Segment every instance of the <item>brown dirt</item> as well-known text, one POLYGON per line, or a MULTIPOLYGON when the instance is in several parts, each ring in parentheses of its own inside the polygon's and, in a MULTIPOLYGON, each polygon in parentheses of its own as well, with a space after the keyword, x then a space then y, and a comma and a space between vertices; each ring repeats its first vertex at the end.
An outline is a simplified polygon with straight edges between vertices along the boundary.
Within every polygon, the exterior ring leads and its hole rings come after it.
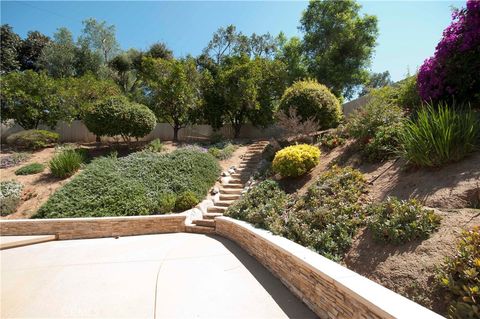
POLYGON ((351 247, 344 260, 346 266, 358 273, 365 276, 378 283, 430 308, 439 313, 444 313, 445 305, 441 290, 435 284, 434 272, 436 267, 442 264, 446 257, 454 254, 456 243, 462 229, 469 228, 480 224, 480 209, 461 209, 460 210, 436 211, 442 218, 442 222, 438 231, 434 233, 426 240, 419 240, 398 246, 374 241, 368 230, 364 229, 359 232, 355 238, 351 247))

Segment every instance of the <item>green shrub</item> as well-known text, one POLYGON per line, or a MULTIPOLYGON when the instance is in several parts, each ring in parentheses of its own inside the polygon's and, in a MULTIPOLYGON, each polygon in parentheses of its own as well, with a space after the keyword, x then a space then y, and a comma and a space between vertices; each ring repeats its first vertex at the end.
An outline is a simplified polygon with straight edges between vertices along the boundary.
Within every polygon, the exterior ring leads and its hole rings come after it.
POLYGON ((408 77, 403 80, 398 82, 393 85, 380 88, 373 90, 370 95, 374 98, 379 99, 391 105, 395 105, 407 111, 413 111, 421 105, 421 99, 418 93, 417 84, 417 76, 413 75, 408 77))
POLYGON ((341 130, 334 129, 336 130, 329 131, 323 134, 319 137, 317 142, 322 146, 330 150, 342 145, 345 144, 346 140, 346 134, 341 130))
POLYGON ((152 152, 159 152, 157 153, 164 151, 164 146, 160 140, 161 139, 157 138, 153 140, 147 145, 146 149, 152 152))
POLYGON ((6 140, 7 144, 21 148, 28 149, 35 149, 44 148, 58 142, 59 138, 59 134, 54 132, 43 130, 27 130, 12 134, 8 136, 6 140))
POLYGON ((174 210, 176 201, 177 199, 176 195, 172 193, 161 193, 158 197, 157 208, 157 212, 161 214, 163 214, 171 212, 174 210))
POLYGON ((237 219, 246 221, 257 227, 260 227, 271 231, 274 233, 278 234, 282 232, 283 222, 281 216, 283 214, 287 201, 287 195, 279 187, 277 183, 271 180, 265 180, 252 188, 239 200, 229 207, 224 215, 237 219))
POLYGON ((1 157, 0 162, 0 168, 6 168, 15 166, 27 160, 31 157, 31 153, 21 152, 14 152, 14 153, 1 157))
POLYGON ((363 210, 359 201, 365 190, 366 182, 362 174, 358 171, 349 167, 341 168, 335 166, 327 172, 321 174, 317 181, 310 187, 305 195, 298 199, 289 210, 286 220, 285 234, 288 238, 321 254, 333 260, 340 260, 350 246, 357 229, 363 222, 363 210))
POLYGON ((430 234, 439 227, 441 218, 435 214, 433 210, 424 209, 416 200, 399 200, 393 197, 389 197, 385 201, 378 203, 374 203, 368 206, 367 211, 371 216, 368 222, 368 228, 372 231, 374 238, 378 240, 400 244, 416 239, 421 239, 428 238, 430 234))
POLYGON ((65 149, 57 154, 50 160, 49 165, 50 170, 53 176, 60 178, 64 178, 68 177, 72 175, 79 170, 84 160, 84 156, 78 151, 74 149, 65 149))
POLYGON ((390 126, 381 126, 376 129, 375 135, 368 143, 363 146, 362 152, 362 156, 371 162, 376 162, 385 160, 397 154, 398 146, 399 135, 403 127, 403 123, 394 123, 390 126))
POLYGON ((441 286, 445 287, 446 297, 449 304, 448 314, 450 318, 461 319, 469 319, 480 318, 480 227, 477 226, 468 231, 464 231, 459 242, 455 255, 447 258, 444 264, 438 270, 437 277, 441 286))
POLYGON ((200 200, 198 198, 194 192, 190 191, 186 191, 182 193, 176 198, 175 205, 175 210, 179 212, 181 212, 190 209, 198 204, 200 200))
POLYGON ((224 160, 232 157, 233 154, 237 148, 237 146, 233 145, 233 144, 229 142, 225 144, 221 143, 214 144, 216 145, 210 148, 209 147, 208 152, 216 158, 220 160, 224 160))
POLYGON ((27 175, 36 174, 44 171, 45 167, 43 164, 39 163, 31 163, 20 168, 15 171, 15 175, 27 175))
POLYGON ((285 177, 297 177, 302 175, 309 171, 317 165, 318 165, 320 156, 320 151, 318 147, 305 144, 301 144, 299 145, 289 146, 277 152, 272 163, 272 167, 274 171, 285 177))
POLYGON ((125 96, 118 96, 106 99, 96 103, 92 109, 87 112, 84 119, 84 123, 90 131, 98 136, 122 136, 124 140, 128 140, 132 137, 137 138, 143 137, 150 133, 155 127, 156 123, 156 118, 153 112, 146 106, 141 104, 130 102, 125 96))
POLYGON ((188 191, 193 192, 197 198, 203 198, 219 176, 220 168, 217 161, 210 154, 184 149, 180 149, 170 153, 137 152, 124 157, 118 158, 110 156, 95 159, 79 174, 68 183, 53 194, 37 213, 36 218, 89 217, 112 216, 146 215, 159 212, 159 194, 171 193, 177 196, 188 191))
POLYGON ((11 180, 13 181, 0 181, 0 216, 8 215, 14 213, 17 207, 21 200, 21 195, 23 187, 21 183, 11 180))
POLYGON ((297 81, 285 90, 280 102, 280 110, 288 113, 290 108, 294 108, 299 116, 305 121, 312 118, 318 123, 320 129, 326 129, 338 126, 342 118, 342 113, 339 101, 330 91, 327 87, 313 80, 306 80, 304 81, 297 81))
POLYGON ((478 143, 480 128, 480 124, 474 112, 469 109, 463 110, 448 106, 445 104, 440 104, 437 108, 427 105, 418 111, 416 119, 408 120, 403 131, 400 135, 400 142, 401 146, 400 151, 404 158, 411 164, 426 167, 437 167, 447 163, 457 161, 463 158, 471 152, 476 149, 478 143))

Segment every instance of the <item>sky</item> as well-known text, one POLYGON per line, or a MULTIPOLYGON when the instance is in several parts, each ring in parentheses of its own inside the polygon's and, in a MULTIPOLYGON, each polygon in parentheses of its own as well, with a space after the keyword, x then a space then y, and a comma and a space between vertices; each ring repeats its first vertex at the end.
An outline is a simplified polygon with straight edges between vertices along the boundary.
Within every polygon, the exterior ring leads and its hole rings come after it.
MULTIPOLYGON (((37 30, 51 37, 58 27, 68 27, 76 38, 81 32, 83 20, 92 17, 116 25, 117 39, 123 49, 133 48, 146 49, 153 43, 159 41, 167 43, 177 57, 189 54, 198 55, 210 40, 213 33, 220 27, 235 24, 238 30, 248 35, 254 32, 258 34, 269 33, 276 36, 281 30, 288 36, 302 36, 298 29, 300 18, 309 3, 304 1, 177 1, 105 1, 5 1, 1 0, 1 24, 8 23, 21 37, 25 37, 28 31, 37 30)), ((408 72, 414 73, 426 58, 432 55, 444 29, 451 22, 451 7, 464 7, 465 1, 359 1, 362 6, 361 14, 372 14, 377 16, 379 21, 379 35, 375 52, 370 69, 374 72, 389 71, 394 81, 403 79, 408 72)))

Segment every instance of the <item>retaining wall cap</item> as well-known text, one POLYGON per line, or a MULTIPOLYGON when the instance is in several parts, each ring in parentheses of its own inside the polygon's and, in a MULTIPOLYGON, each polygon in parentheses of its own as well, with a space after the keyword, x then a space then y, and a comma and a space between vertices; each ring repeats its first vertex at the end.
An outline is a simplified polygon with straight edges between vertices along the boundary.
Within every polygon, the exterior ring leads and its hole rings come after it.
POLYGON ((186 217, 185 215, 177 214, 168 214, 166 215, 156 215, 134 216, 129 216, 107 217, 91 217, 69 218, 57 218, 47 219, 49 218, 41 219, 8 219, 0 220, 0 224, 3 223, 28 222, 37 222, 39 223, 52 221, 50 222, 60 221, 58 222, 81 221, 88 221, 109 220, 114 221, 125 220, 148 219, 185 219, 186 217))
POLYGON ((287 253, 292 255, 303 263, 313 271, 317 272, 323 277, 327 276, 338 286, 344 290, 360 302, 365 303, 383 313, 388 317, 411 319, 413 318, 432 319, 445 318, 432 311, 388 289, 335 262, 330 260, 311 250, 283 237, 275 235, 268 231, 263 229, 259 229, 246 222, 223 216, 214 218, 218 221, 235 224, 268 241, 273 245, 287 253))

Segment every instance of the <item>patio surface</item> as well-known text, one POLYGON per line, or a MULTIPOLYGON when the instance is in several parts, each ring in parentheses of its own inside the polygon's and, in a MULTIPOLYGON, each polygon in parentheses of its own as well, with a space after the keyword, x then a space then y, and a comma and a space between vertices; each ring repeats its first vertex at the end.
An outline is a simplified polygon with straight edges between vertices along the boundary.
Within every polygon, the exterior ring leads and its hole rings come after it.
POLYGON ((56 318, 62 317, 103 318, 313 318, 317 317, 275 277, 253 258, 233 242, 221 237, 184 233, 80 240, 55 241, 4 250, 0 251, 1 265, 1 317, 56 318))

